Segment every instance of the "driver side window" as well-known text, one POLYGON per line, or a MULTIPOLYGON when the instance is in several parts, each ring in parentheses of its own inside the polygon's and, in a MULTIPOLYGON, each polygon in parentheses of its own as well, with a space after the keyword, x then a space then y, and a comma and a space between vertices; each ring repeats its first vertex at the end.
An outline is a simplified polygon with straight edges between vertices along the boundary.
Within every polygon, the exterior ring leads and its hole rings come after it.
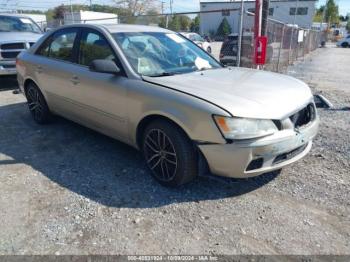
POLYGON ((88 31, 83 34, 80 44, 79 60, 79 64, 86 66, 90 66, 92 62, 97 59, 110 60, 117 62, 117 60, 112 49, 107 41, 104 36, 97 32, 88 31))

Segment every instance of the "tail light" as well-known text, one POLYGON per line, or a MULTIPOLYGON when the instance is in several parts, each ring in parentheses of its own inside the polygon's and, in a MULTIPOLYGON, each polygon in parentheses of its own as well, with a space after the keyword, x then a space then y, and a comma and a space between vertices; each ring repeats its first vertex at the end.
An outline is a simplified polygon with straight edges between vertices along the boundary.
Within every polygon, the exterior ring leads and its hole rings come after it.
POLYGON ((16 67, 23 65, 22 64, 22 63, 17 57, 16 59, 16 67))

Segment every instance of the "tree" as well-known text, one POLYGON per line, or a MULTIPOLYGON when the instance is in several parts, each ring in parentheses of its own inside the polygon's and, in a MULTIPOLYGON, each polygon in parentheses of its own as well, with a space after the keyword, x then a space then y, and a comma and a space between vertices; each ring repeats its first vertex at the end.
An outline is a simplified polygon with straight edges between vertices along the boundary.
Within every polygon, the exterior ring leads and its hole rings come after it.
POLYGON ((61 20, 64 19, 64 14, 67 10, 66 6, 62 5, 55 7, 53 11, 53 19, 61 20))
POLYGON ((200 18, 201 17, 197 16, 192 20, 190 27, 190 30, 193 32, 199 33, 200 29, 200 18))
POLYGON ((231 27, 226 18, 226 16, 222 21, 218 28, 217 32, 217 36, 225 36, 229 35, 232 31, 231 27))
POLYGON ((316 22, 320 22, 318 23, 322 22, 323 19, 325 6, 323 5, 321 6, 319 7, 321 8, 317 8, 316 11, 313 21, 316 22))
POLYGON ((176 16, 176 15, 172 17, 169 22, 169 29, 175 31, 180 31, 181 29, 181 24, 179 16, 176 16))
POLYGON ((188 31, 190 29, 191 21, 191 20, 188 16, 184 15, 178 15, 178 17, 180 24, 180 30, 183 31, 188 31))
POLYGON ((326 5, 325 17, 325 21, 328 23, 334 24, 338 24, 339 22, 339 7, 335 2, 334 0, 328 0, 327 4, 326 5))
POLYGON ((151 10, 156 8, 156 0, 113 0, 117 7, 129 10, 130 14, 133 16, 145 14, 148 10, 151 10))

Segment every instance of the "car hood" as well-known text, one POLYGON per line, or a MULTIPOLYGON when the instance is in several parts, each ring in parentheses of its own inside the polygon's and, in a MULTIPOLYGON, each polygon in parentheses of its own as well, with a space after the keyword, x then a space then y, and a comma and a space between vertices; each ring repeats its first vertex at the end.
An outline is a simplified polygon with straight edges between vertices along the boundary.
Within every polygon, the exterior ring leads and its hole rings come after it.
POLYGON ((282 119, 296 112, 312 101, 313 97, 310 89, 306 84, 299 80, 285 75, 258 70, 238 68, 224 68, 222 69, 210 70, 186 74, 162 77, 143 77, 146 81, 171 88, 194 96, 210 102, 224 109, 234 116, 241 117, 264 119, 282 119))
POLYGON ((43 34, 39 34, 27 32, 0 32, 0 42, 4 43, 13 42, 36 42, 42 35, 43 34))

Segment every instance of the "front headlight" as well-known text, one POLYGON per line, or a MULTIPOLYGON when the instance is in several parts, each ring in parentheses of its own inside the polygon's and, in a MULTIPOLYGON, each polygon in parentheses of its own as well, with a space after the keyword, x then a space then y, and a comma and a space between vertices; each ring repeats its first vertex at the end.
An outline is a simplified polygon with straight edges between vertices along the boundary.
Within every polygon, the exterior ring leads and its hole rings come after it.
POLYGON ((274 133, 278 130, 275 124, 270 120, 257 119, 241 118, 232 117, 214 116, 215 121, 226 139, 248 139, 257 138, 269 135, 274 133))

